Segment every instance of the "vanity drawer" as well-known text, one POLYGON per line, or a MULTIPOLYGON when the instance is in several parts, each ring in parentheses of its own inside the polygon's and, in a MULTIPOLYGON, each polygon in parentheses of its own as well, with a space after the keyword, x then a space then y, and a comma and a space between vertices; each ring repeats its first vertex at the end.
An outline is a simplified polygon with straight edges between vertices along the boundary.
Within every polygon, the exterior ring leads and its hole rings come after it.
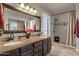
POLYGON ((35 56, 39 56, 39 54, 37 53, 35 54, 33 55, 35 56))
POLYGON ((33 44, 28 45, 26 47, 26 51, 31 50, 33 50, 33 44))
POLYGON ((42 51, 42 45, 36 48, 34 48, 34 54, 40 51, 41 49, 42 51))
POLYGON ((20 48, 20 52, 22 53, 26 52, 26 46, 24 46, 20 48))
POLYGON ((42 45, 42 41, 38 41, 40 42, 35 42, 34 44, 34 48, 38 47, 38 46, 42 45))
POLYGON ((40 46, 36 48, 34 48, 34 55, 38 55, 36 54, 40 55, 40 52, 42 56, 42 45, 40 46))
POLYGON ((30 51, 26 51, 26 52, 21 54, 21 56, 33 56, 33 50, 28 50, 30 51))
POLYGON ((25 46, 21 47, 21 53, 23 53, 29 50, 33 50, 33 44, 32 44, 25 46))
POLYGON ((19 56, 20 54, 20 50, 18 49, 20 48, 16 49, 3 53, 3 56, 19 56))
POLYGON ((42 51, 40 51, 39 54, 39 56, 42 56, 42 51))
POLYGON ((34 56, 42 56, 42 51, 38 51, 40 52, 35 53, 34 56))

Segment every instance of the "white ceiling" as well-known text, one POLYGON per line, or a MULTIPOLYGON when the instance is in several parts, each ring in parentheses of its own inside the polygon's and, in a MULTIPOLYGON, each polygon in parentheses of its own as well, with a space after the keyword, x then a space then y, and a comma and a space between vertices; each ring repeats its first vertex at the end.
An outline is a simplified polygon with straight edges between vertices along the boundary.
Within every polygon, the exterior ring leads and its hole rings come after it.
POLYGON ((52 15, 64 12, 68 11, 75 10, 75 4, 73 3, 37 3, 35 4, 45 9, 51 13, 52 15))

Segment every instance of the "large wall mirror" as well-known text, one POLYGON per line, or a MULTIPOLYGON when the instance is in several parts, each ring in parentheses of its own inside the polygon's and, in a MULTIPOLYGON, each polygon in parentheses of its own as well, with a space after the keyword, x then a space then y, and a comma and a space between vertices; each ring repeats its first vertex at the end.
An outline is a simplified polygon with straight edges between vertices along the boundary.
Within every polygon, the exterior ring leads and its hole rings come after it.
POLYGON ((19 21, 15 19, 10 19, 9 17, 8 21, 8 25, 7 23, 8 30, 21 30, 25 29, 25 25, 24 21, 19 21))
POLYGON ((32 29, 38 32, 42 31, 41 30, 41 18, 37 16, 27 15, 29 14, 23 13, 17 10, 16 12, 16 10, 11 8, 11 6, 7 5, 5 6, 3 3, 4 9, 4 20, 5 18, 4 23, 4 30, 21 30, 32 29))

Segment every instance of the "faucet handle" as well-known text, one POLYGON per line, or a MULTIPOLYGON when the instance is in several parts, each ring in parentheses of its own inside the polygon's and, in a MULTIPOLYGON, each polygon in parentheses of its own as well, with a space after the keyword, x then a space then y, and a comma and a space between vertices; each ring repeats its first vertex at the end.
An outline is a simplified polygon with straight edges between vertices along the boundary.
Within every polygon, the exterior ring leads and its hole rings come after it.
POLYGON ((13 33, 10 34, 10 39, 13 40, 15 39, 13 38, 15 38, 13 33))

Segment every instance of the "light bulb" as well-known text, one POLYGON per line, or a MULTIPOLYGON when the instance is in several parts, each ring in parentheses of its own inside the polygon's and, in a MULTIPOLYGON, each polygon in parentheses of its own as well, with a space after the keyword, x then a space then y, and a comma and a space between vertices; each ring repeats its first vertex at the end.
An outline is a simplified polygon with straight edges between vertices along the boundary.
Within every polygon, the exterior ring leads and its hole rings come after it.
POLYGON ((37 12, 36 8, 34 11, 35 15, 37 12))
POLYGON ((27 4, 25 9, 28 10, 30 9, 28 5, 27 4))
POLYGON ((30 8, 30 12, 33 12, 33 8, 30 8))
POLYGON ((22 4, 21 2, 20 7, 24 8, 25 7, 23 3, 22 4))

